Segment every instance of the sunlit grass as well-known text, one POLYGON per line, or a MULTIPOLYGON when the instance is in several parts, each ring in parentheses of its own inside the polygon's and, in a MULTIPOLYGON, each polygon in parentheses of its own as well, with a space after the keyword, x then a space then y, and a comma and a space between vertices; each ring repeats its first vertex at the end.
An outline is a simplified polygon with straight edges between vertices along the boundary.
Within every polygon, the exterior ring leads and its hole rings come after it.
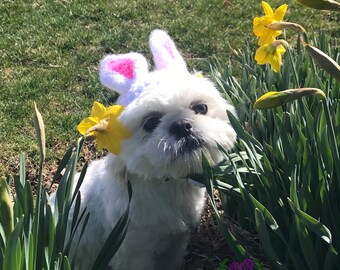
MULTIPOLYGON (((255 41, 251 31, 252 18, 261 12, 261 8, 256 1, 248 1, 246 5, 243 0, 227 1, 218 0, 208 1, 153 1, 149 0, 129 1, 54 1, 50 0, 40 1, 29 1, 5 0, 0 3, 0 130, 1 151, 0 156, 0 174, 8 172, 9 167, 22 151, 27 152, 30 159, 35 159, 37 151, 31 118, 34 99, 41 110, 45 120, 47 132, 46 136, 48 149, 47 160, 59 158, 55 146, 67 148, 78 137, 75 126, 87 113, 93 101, 97 100, 107 105, 112 102, 112 93, 99 84, 97 69, 99 61, 105 53, 125 53, 131 51, 137 51, 145 54, 150 60, 150 53, 148 47, 148 36, 151 30, 157 28, 167 29, 191 67, 208 72, 207 58, 215 57, 222 62, 228 62, 230 57, 228 42, 235 48, 241 48, 247 38, 253 45, 255 41)), ((339 16, 303 9, 293 1, 289 1, 290 8, 289 18, 302 24, 307 30, 311 30, 312 25, 319 27, 328 27, 334 35, 339 35, 336 27, 339 23, 339 16)), ((282 1, 271 1, 273 7, 279 5, 282 1)))

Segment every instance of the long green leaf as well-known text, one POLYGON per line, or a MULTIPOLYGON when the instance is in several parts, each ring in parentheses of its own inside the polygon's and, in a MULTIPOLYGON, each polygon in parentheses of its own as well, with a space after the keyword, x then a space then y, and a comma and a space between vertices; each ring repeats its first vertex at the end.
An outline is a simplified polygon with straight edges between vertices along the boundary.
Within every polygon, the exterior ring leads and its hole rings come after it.
POLYGON ((111 232, 106 241, 104 245, 100 251, 92 267, 92 270, 97 270, 106 269, 109 262, 117 251, 124 239, 127 232, 128 224, 129 208, 132 195, 132 187, 129 181, 127 185, 128 189, 129 200, 127 208, 111 232))
POLYGON ((203 153, 202 154, 203 179, 203 182, 207 190, 208 195, 215 214, 217 218, 217 222, 229 246, 235 255, 236 257, 240 258, 240 259, 245 257, 246 253, 245 249, 243 247, 237 240, 233 234, 226 228, 218 212, 215 199, 214 196, 214 177, 213 172, 208 160, 207 159, 203 153))
POLYGON ((49 190, 50 190, 52 186, 60 176, 60 175, 62 172, 66 167, 70 160, 71 159, 73 150, 72 147, 70 147, 65 154, 59 163, 58 167, 54 175, 53 179, 49 188, 49 190))
POLYGON ((330 245, 328 249, 327 253, 323 267, 323 270, 335 269, 336 266, 339 266, 339 262, 338 253, 333 246, 334 245, 330 245))
POLYGON ((280 237, 280 238, 284 239, 284 238, 280 230, 279 231, 279 226, 276 221, 272 215, 265 206, 258 201, 252 194, 249 195, 254 204, 254 208, 256 208, 261 212, 265 219, 265 221, 272 230, 274 231, 278 230, 277 232, 280 237))
POLYGON ((18 253, 18 249, 20 246, 20 244, 22 232, 24 217, 22 216, 19 220, 9 238, 5 252, 5 254, 3 264, 3 269, 6 270, 20 270, 20 268, 18 268, 18 263, 21 259, 22 254, 18 253))
POLYGON ((69 261, 67 257, 65 255, 63 258, 63 270, 71 270, 71 266, 69 261))
POLYGON ((317 235, 323 239, 326 243, 331 244, 332 242, 332 235, 330 231, 327 227, 317 220, 311 216, 301 210, 288 198, 287 198, 292 209, 301 222, 311 230, 317 235))
POLYGON ((265 220, 263 215, 259 209, 255 208, 254 213, 255 211, 255 218, 257 233, 258 231, 264 249, 266 253, 268 253, 269 257, 272 261, 272 262, 275 267, 275 269, 286 269, 288 270, 282 263, 278 256, 275 252, 275 250, 272 245, 269 232, 268 231, 265 224, 265 220))

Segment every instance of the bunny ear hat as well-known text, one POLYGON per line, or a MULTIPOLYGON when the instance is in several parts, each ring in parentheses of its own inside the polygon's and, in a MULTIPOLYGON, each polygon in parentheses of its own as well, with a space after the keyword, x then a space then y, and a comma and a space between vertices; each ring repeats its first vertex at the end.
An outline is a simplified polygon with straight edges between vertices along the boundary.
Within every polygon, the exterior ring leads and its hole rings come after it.
MULTIPOLYGON (((133 53, 114 55, 108 55, 103 58, 100 63, 100 80, 102 84, 110 89, 119 93, 120 95, 116 103, 125 106, 126 106, 139 96, 143 90, 147 80, 149 72, 147 62, 144 56, 138 53, 133 53)), ((149 45, 152 53, 156 71, 169 70, 184 73, 188 73, 186 65, 182 57, 178 51, 173 41, 165 31, 159 29, 152 31, 149 41, 149 45)))

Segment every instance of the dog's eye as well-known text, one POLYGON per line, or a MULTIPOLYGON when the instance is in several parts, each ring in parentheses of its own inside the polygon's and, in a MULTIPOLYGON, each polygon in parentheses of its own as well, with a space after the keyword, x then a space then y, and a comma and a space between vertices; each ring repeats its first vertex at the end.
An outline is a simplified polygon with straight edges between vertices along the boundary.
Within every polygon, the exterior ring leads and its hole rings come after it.
POLYGON ((191 107, 191 108, 196 114, 200 114, 204 115, 207 114, 208 110, 208 106, 206 104, 202 103, 196 103, 198 104, 193 104, 191 107))
POLYGON ((160 116, 153 116, 149 118, 144 122, 143 129, 148 132, 152 132, 158 125, 160 122, 160 116))

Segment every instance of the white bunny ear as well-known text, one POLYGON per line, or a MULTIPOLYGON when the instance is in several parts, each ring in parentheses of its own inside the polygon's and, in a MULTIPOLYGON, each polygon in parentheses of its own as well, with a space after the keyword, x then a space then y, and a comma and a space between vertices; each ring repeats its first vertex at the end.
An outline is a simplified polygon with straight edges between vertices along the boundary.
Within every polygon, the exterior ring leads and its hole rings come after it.
POLYGON ((187 72, 187 68, 184 60, 178 51, 173 41, 166 32, 162 30, 157 29, 152 31, 150 36, 149 43, 153 56, 153 59, 157 70, 173 68, 182 72, 187 72))
POLYGON ((125 106, 127 105, 136 97, 141 93, 145 78, 148 72, 148 68, 146 60, 141 54, 137 53, 127 53, 129 54, 115 55, 109 55, 103 58, 100 63, 100 80, 103 85, 119 93, 120 96, 117 102, 118 103, 125 106))

